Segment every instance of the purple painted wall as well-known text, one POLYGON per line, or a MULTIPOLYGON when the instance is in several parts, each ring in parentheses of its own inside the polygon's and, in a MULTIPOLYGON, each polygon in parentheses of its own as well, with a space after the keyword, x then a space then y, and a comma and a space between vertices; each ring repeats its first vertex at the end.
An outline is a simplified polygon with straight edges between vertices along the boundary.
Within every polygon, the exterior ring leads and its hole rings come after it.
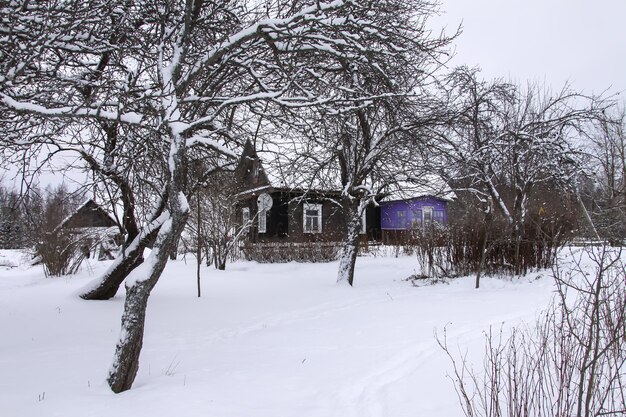
POLYGON ((406 230, 421 225, 423 220, 424 207, 432 207, 432 221, 443 224, 447 224, 447 200, 429 196, 404 200, 385 202, 380 202, 381 212, 381 230, 406 230))

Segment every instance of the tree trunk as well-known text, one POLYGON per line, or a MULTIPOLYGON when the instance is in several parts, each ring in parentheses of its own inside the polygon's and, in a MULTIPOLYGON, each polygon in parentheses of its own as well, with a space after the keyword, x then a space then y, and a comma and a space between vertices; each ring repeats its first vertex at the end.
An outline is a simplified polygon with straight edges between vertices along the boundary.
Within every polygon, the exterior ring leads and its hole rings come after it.
POLYGON ((98 283, 84 290, 80 297, 86 300, 107 300, 115 296, 121 284, 132 271, 144 262, 143 252, 148 243, 154 240, 160 228, 157 228, 149 233, 134 245, 131 243, 124 253, 120 254, 114 263, 103 275, 98 283))
MULTIPOLYGON (((139 357, 142 346, 147 302, 151 291, 156 284, 164 268, 173 249, 176 245, 187 221, 188 211, 182 208, 186 205, 174 200, 171 204, 171 217, 160 227, 153 252, 148 259, 148 265, 146 269, 141 268, 135 271, 126 284, 126 295, 124 312, 122 317, 121 334, 116 347, 113 364, 110 370, 107 380, 112 390, 117 393, 130 389, 138 371, 139 357), (139 274, 145 274, 148 276, 144 279, 139 274)), ((174 193, 181 198, 185 198, 178 193, 174 193)))
POLYGON ((137 267, 142 264, 144 260, 142 254, 144 248, 138 246, 135 250, 129 251, 125 254, 119 256, 118 260, 109 268, 101 278, 98 284, 80 295, 83 300, 107 300, 113 298, 117 292, 121 284, 132 271, 137 267))
POLYGON ((491 208, 488 209, 490 210, 485 216, 485 228, 484 235, 481 247, 481 252, 479 264, 475 282, 475 289, 478 289, 480 284, 480 279, 485 266, 487 251, 488 242, 490 230, 491 229, 492 217, 491 208))
POLYGON ((125 303, 124 313, 122 317, 122 328, 120 338, 116 346, 115 359, 108 376, 107 381, 113 392, 118 393, 130 389, 138 372, 139 358, 143 342, 143 336, 147 303, 149 295, 156 282, 155 276, 158 276, 158 271, 153 267, 149 279, 133 285, 127 285, 127 291, 125 303))
POLYGON ((346 238, 341 252, 340 259, 337 281, 339 283, 347 282, 351 286, 353 286, 354 273, 357 255, 358 253, 358 243, 359 233, 361 226, 361 219, 358 207, 351 204, 346 209, 346 225, 347 229, 346 238))
POLYGON ((171 141, 170 154, 170 181, 167 188, 169 213, 162 214, 163 222, 158 233, 153 252, 148 259, 147 266, 136 270, 126 281, 127 290, 121 328, 120 338, 116 346, 114 358, 107 380, 111 389, 116 393, 130 389, 138 371, 140 353, 142 346, 147 304, 150 293, 159 279, 172 252, 176 249, 180 237, 183 231, 189 215, 188 201, 183 193, 186 175, 185 169, 186 149, 184 145, 184 138, 173 128, 170 132, 171 141))
POLYGON ((521 276, 521 268, 520 251, 521 241, 522 239, 521 232, 519 229, 520 226, 516 223, 514 231, 514 272, 516 276, 521 276))
POLYGON ((172 214, 171 225, 165 224, 161 229, 153 252, 148 259, 149 265, 147 270, 140 269, 134 272, 137 276, 142 273, 148 274, 146 280, 138 276, 132 277, 127 281, 126 288, 127 289, 120 338, 116 346, 114 361, 109 373, 107 380, 112 390, 117 393, 130 389, 138 371, 140 353, 142 346, 147 304, 150 293, 156 284, 168 260, 170 254, 184 228, 187 217, 185 211, 172 214))
POLYGON ((196 247, 197 277, 197 295, 199 299, 201 296, 201 272, 202 252, 201 225, 201 216, 200 193, 198 190, 196 197, 196 221, 197 219, 196 228, 197 236, 196 247))
POLYGON ((178 239, 177 239, 170 252, 169 257, 170 260, 175 260, 177 259, 178 249, 178 239))

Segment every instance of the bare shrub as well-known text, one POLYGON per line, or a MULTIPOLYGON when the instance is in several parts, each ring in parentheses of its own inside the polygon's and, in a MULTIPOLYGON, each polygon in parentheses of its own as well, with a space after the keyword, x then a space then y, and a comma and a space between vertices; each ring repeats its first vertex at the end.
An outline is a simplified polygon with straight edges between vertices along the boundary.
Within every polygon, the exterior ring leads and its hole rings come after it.
POLYGON ((84 260, 91 257, 100 260, 113 258, 113 253, 118 247, 116 240, 118 236, 116 227, 110 228, 95 228, 73 229, 58 228, 51 232, 42 233, 35 247, 35 255, 42 264, 46 276, 58 276, 75 274, 84 260))
POLYGON ((463 413, 467 417, 576 416, 621 416, 626 414, 626 322, 625 318, 626 276, 620 251, 603 247, 598 249, 585 251, 593 262, 593 271, 589 271, 579 260, 570 270, 555 270, 557 295, 552 304, 538 319, 534 327, 518 327, 507 336, 503 331, 486 333, 483 369, 476 372, 464 357, 457 358, 449 349, 445 336, 437 340, 452 362, 455 387, 463 413))
POLYGON ((252 260, 264 263, 275 263, 296 261, 297 262, 330 262, 337 259, 341 246, 341 242, 308 242, 304 243, 259 243, 244 245, 242 248, 247 260, 252 260))
POLYGON ((73 274, 77 271, 86 254, 82 247, 82 243, 68 232, 62 229, 54 232, 45 233, 35 247, 36 255, 40 257, 46 276, 59 276, 73 274))
POLYGON ((552 268, 557 258, 558 250, 571 240, 576 230, 576 214, 554 203, 544 205, 533 200, 533 213, 527 215, 519 240, 512 238, 512 229, 505 219, 495 214, 487 216, 475 207, 467 206, 457 209, 458 213, 453 213, 451 222, 446 226, 436 223, 426 227, 419 227, 403 235, 396 243, 399 252, 417 257, 422 275, 433 278, 464 276, 474 274, 479 275, 524 275, 530 271, 552 268))

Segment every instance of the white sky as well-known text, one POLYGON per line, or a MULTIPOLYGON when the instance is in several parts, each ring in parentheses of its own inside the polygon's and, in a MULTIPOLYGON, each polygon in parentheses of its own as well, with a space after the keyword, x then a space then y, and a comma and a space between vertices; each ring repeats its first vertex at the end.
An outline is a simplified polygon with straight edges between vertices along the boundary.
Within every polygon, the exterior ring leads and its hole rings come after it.
POLYGON ((447 25, 451 30, 462 22, 463 32, 457 42, 457 55, 451 63, 482 67, 484 78, 502 78, 523 82, 530 80, 543 82, 557 89, 569 80, 574 89, 588 93, 599 93, 610 87, 612 92, 621 92, 619 100, 623 103, 626 95, 626 0, 441 0, 442 15, 433 21, 438 25, 447 25))

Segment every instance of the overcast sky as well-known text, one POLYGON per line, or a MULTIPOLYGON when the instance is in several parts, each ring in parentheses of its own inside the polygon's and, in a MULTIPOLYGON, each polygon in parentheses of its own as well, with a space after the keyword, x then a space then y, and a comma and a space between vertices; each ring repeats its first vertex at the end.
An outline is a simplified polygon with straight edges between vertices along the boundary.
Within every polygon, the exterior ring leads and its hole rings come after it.
MULTIPOLYGON (((464 64, 482 67, 484 78, 502 78, 523 82, 527 80, 543 82, 558 90, 568 80, 574 88, 588 94, 601 92, 610 87, 613 93, 621 92, 619 102, 626 103, 626 0, 441 0, 442 15, 433 20, 435 27, 448 26, 451 32, 461 23, 464 31, 456 42, 457 53, 451 64, 456 65, 464 64)), ((52 182, 60 182, 62 178, 56 177, 52 182)), ((3 172, 0 168, 0 181, 3 172)))
POLYGON ((444 14, 436 19, 435 23, 447 25, 451 29, 462 22, 463 32, 457 42, 457 54, 452 63, 481 67, 486 78, 498 77, 520 81, 535 80, 549 84, 556 90, 568 80, 575 89, 589 94, 593 92, 598 93, 610 87, 613 92, 621 92, 619 101, 624 102, 626 93, 626 0, 442 0, 441 8, 444 14))

